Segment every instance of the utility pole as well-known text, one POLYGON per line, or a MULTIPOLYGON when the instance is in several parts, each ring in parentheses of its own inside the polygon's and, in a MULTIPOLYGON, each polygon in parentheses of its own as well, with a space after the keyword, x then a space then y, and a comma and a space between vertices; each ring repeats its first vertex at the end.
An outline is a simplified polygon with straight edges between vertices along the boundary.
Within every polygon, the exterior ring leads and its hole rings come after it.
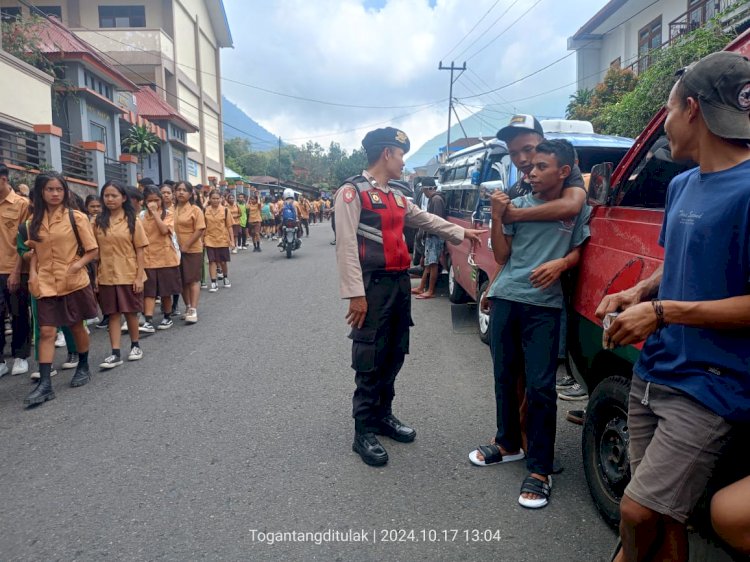
POLYGON ((278 149, 277 180, 277 184, 280 190, 281 188, 281 149, 282 143, 280 135, 278 138, 278 149))
POLYGON ((452 93, 453 85, 463 73, 467 69, 465 60, 461 67, 456 67, 453 60, 450 66, 444 66, 441 60, 439 66, 439 70, 450 70, 451 74, 450 78, 449 97, 448 120, 447 140, 446 151, 446 159, 450 153, 450 140, 451 118, 452 111, 454 111, 452 93), (454 78, 454 71, 458 71, 458 70, 462 71, 454 78))

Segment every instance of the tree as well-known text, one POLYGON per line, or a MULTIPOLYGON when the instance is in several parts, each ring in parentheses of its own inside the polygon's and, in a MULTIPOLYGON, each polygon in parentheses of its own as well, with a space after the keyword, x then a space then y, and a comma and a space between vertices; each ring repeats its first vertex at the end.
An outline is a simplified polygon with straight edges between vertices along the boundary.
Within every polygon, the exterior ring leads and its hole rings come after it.
POLYGON ((159 138, 150 131, 148 127, 144 126, 133 125, 130 129, 126 137, 122 140, 123 149, 128 153, 138 155, 141 174, 143 173, 143 157, 155 153, 159 147, 160 143, 159 138))
POLYGON ((569 97, 569 102, 566 108, 566 119, 577 119, 588 120, 582 116, 587 107, 591 104, 593 93, 593 89, 588 89, 584 88, 569 97))

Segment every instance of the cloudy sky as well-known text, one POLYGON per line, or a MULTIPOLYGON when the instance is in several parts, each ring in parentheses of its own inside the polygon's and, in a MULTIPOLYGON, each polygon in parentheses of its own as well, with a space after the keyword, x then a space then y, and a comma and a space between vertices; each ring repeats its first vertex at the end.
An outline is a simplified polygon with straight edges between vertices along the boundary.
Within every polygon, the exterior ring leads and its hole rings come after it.
POLYGON ((302 144, 310 138, 326 146, 334 140, 350 150, 359 146, 364 133, 375 127, 390 125, 406 130, 415 148, 446 129, 449 71, 438 71, 438 63, 467 63, 468 70, 455 82, 454 95, 463 104, 457 109, 463 118, 483 107, 501 120, 515 111, 561 117, 575 81, 575 55, 566 50, 566 39, 603 6, 607 0, 578 0, 569 3, 552 0, 307 0, 224 0, 235 48, 222 51, 223 93, 263 126, 287 142, 302 144), (522 81, 491 94, 478 95, 529 75, 567 54, 571 56, 522 81), (257 88, 328 103, 317 103, 278 95, 257 88))

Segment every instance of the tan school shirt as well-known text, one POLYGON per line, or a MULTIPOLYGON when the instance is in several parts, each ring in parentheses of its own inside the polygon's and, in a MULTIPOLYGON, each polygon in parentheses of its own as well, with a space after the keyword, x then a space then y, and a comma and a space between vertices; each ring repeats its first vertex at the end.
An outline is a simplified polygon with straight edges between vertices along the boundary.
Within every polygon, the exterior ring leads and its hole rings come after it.
MULTIPOLYGON (((77 240, 72 227, 68 209, 61 206, 51 215, 46 211, 39 229, 39 240, 34 244, 37 257, 36 264, 38 279, 38 298, 64 296, 89 286, 90 280, 85 266, 74 275, 68 275, 69 266, 79 260, 77 240)), ((80 211, 73 211, 74 220, 77 228, 83 249, 86 252, 97 249, 98 245, 88 218, 80 211)))
POLYGON ((9 274, 13 272, 19 258, 16 246, 16 241, 19 225, 23 223, 28 217, 29 202, 28 198, 18 195, 11 188, 9 193, 4 200, 0 202, 0 274, 9 274))
MULTIPOLYGON (((346 201, 343 194, 346 190, 340 188, 337 192, 335 198, 334 210, 336 219, 336 253, 339 272, 339 285, 340 295, 343 299, 365 296, 365 290, 360 262, 356 232, 359 224, 361 205, 360 196, 356 196, 350 201, 346 201)), ((422 229, 456 245, 461 243, 464 239, 464 229, 437 216, 426 212, 407 200, 407 205, 405 219, 405 225, 422 229)), ((389 186, 380 186, 370 173, 364 170, 363 175, 375 189, 387 194, 392 190, 389 186)), ((343 184, 348 187, 353 184, 343 184)))
POLYGON ((240 216, 241 212, 239 207, 236 203, 232 205, 227 205, 226 207, 229 211, 230 216, 232 220, 232 225, 239 225, 240 221, 240 216))
POLYGON ((206 229, 206 224, 204 215, 200 208, 196 205, 192 205, 188 203, 181 208, 175 207, 175 228, 179 244, 183 252, 188 253, 199 253, 203 251, 203 243, 201 235, 189 248, 185 246, 188 240, 196 231, 206 229))
POLYGON ((205 212, 205 220, 206 228, 204 238, 204 242, 207 247, 216 248, 225 248, 230 246, 230 238, 228 230, 233 226, 231 214, 225 207, 219 206, 216 210, 212 207, 208 207, 205 212))
POLYGON ((145 214, 141 221, 149 244, 144 250, 145 269, 154 269, 172 267, 178 266, 180 259, 174 246, 172 238, 172 234, 174 231, 174 213, 168 209, 165 216, 162 220, 169 229, 168 234, 162 234, 155 219, 149 210, 146 210, 145 214))
POLYGON ((299 207, 300 209, 300 218, 303 219, 309 219, 309 214, 311 207, 310 202, 306 200, 304 202, 300 203, 299 207))
POLYGON ((248 223, 258 223, 262 222, 262 214, 261 216, 262 203, 258 202, 258 203, 247 202, 248 219, 248 223))
POLYGON ((113 286, 118 285, 132 285, 136 280, 138 269, 136 257, 136 249, 148 247, 149 242, 143 227, 142 221, 136 219, 134 231, 132 235, 124 212, 119 218, 111 217, 109 228, 105 231, 96 225, 94 231, 99 247, 99 257, 97 275, 97 281, 99 285, 113 286))

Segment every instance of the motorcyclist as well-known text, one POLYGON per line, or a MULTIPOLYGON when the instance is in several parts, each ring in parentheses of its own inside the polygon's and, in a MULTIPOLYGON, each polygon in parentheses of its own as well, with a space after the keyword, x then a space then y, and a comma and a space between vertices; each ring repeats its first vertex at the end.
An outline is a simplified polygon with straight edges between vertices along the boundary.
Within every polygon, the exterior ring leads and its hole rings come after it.
MULTIPOLYGON (((289 223, 293 223, 297 232, 296 248, 298 248, 301 244, 299 237, 301 233, 301 226, 299 221, 300 213, 300 208, 299 204, 295 199, 295 195, 293 190, 289 188, 286 188, 283 193, 283 197, 284 201, 281 212, 282 225, 282 229, 289 226, 289 223)), ((281 240, 278 246, 283 249, 284 243, 283 229, 280 235, 281 240)))

